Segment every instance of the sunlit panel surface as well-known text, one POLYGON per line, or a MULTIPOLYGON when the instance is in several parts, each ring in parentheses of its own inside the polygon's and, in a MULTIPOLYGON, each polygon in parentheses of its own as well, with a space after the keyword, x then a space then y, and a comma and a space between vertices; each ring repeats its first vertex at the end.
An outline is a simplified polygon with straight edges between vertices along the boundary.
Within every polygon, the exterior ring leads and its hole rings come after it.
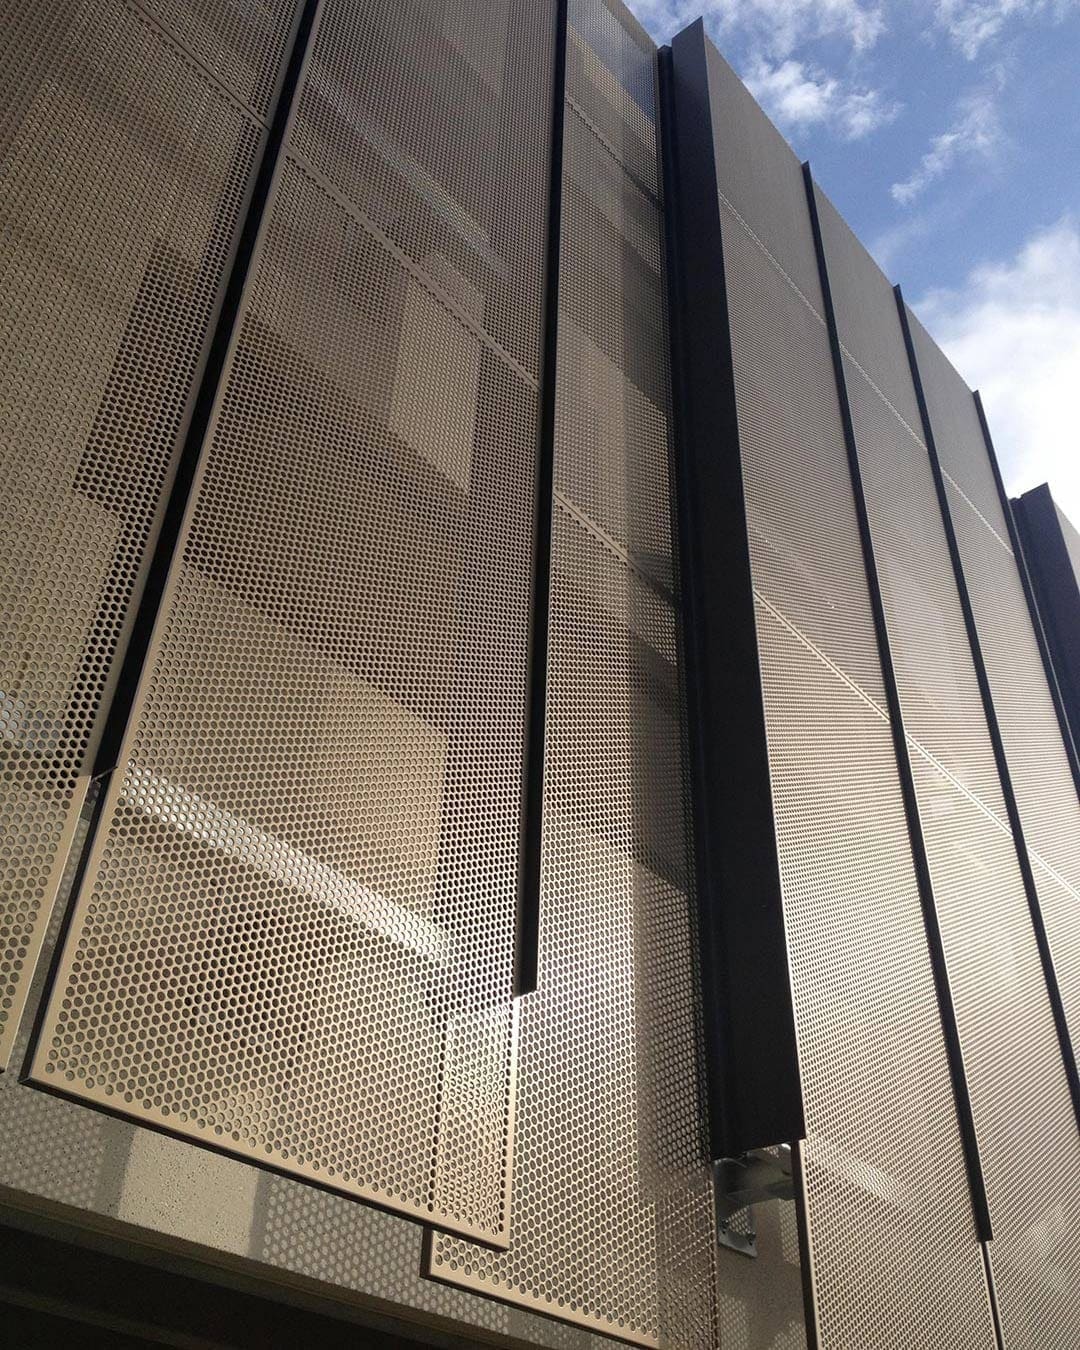
MULTIPOLYGON (((671 514, 667 345, 654 103, 655 56, 646 36, 598 0, 572 0, 569 11, 555 459, 555 511, 539 990, 523 999, 512 1216, 508 1252, 498 1254, 436 1234, 429 1247, 431 1276, 645 1346, 758 1348, 756 1320, 761 1284, 740 1279, 746 1259, 716 1249, 702 1077, 704 1066, 696 950, 671 514)), ((804 1343, 791 1206, 789 1244, 765 1248, 762 1279, 772 1284, 775 1344, 798 1350, 804 1343)))
POLYGON ((222 295, 294 17, 292 0, 212 7, 224 17, 211 67, 192 56, 196 4, 152 5, 44 0, 33 5, 0 5, 4 36, 0 65, 0 222, 4 241, 0 267, 0 597, 0 1063, 7 1059, 91 773, 104 718, 222 295))
POLYGON ((496 1242, 505 1239, 515 1042, 511 989, 519 831, 555 6, 515 0, 489 6, 481 24, 469 6, 328 0, 319 7, 202 461, 119 767, 108 791, 32 1070, 34 1081, 288 1172, 496 1242))

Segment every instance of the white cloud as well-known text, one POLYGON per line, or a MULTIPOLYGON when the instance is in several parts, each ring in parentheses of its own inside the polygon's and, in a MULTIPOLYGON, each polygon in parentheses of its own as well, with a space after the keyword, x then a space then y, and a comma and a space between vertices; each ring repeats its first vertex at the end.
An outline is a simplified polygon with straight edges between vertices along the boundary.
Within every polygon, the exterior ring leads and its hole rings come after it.
POLYGON ((896 270, 897 261, 916 243, 932 235, 935 221, 930 213, 909 214, 882 230, 870 240, 867 247, 881 269, 889 275, 896 270))
POLYGON ((1053 494, 1070 518, 1080 522, 1080 423, 1077 418, 1075 393, 1080 371, 1080 222, 1069 216, 1032 236, 1011 260, 974 268, 961 291, 933 291, 914 306, 926 326, 970 384, 981 390, 1005 480, 1012 495, 1049 480, 1053 494))
POLYGON ((983 90, 966 95, 959 103, 954 121, 946 131, 933 138, 929 149, 923 156, 918 166, 907 179, 893 184, 890 191, 894 200, 904 206, 910 205, 933 182, 944 175, 959 161, 974 159, 990 159, 1001 146, 1003 137, 994 94, 983 90))
POLYGON ((848 140, 859 139, 894 119, 899 111, 899 105, 886 101, 877 90, 846 87, 837 79, 794 59, 787 59, 774 65, 759 56, 750 65, 744 80, 753 95, 780 125, 799 129, 818 124, 826 125, 848 140))
POLYGON ((1080 0, 934 0, 936 21, 949 35, 967 58, 973 59, 985 44, 992 39, 1013 19, 1030 20, 1040 15, 1046 15, 1058 22, 1080 6, 1080 0))
POLYGON ((860 51, 870 48, 885 31, 884 0, 630 0, 631 7, 639 19, 658 41, 668 41, 675 33, 703 14, 710 34, 718 40, 737 30, 751 38, 757 47, 777 57, 788 56, 800 42, 821 37, 840 37, 860 51))

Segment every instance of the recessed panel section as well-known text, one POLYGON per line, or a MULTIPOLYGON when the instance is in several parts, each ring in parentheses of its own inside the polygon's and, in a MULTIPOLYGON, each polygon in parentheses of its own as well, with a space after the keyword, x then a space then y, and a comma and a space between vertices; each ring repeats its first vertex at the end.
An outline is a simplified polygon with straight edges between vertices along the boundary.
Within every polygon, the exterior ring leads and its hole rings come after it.
POLYGON ((541 941, 538 991, 522 1000, 514 1196, 508 1253, 494 1253, 438 1235, 431 1245, 429 1275, 541 1311, 644 1345, 710 1346, 715 1343, 710 1172, 705 1150, 691 897, 650 856, 641 826, 643 805, 665 795, 685 820, 674 609, 562 506, 556 509, 549 667, 541 941))
POLYGON ((610 6, 595 4, 589 16, 580 4, 567 32, 567 85, 568 109, 575 111, 606 146, 627 175, 646 192, 655 195, 659 192, 654 123, 655 51, 646 49, 613 14, 610 6))
MULTIPOLYGON (((670 520, 667 343, 661 270, 661 212, 645 180, 644 163, 655 160, 652 124, 652 50, 639 45, 602 0, 571 0, 569 18, 556 409, 554 546, 550 619, 538 990, 521 999, 514 1191, 508 1251, 495 1253, 435 1233, 426 1270, 433 1278, 642 1346, 713 1347, 721 1332, 704 1081, 704 1057, 675 584, 670 520), (648 137, 650 156, 628 152, 648 137)), ((781 1251, 770 1248, 761 1260, 785 1294, 783 1332, 801 1344, 801 1306, 781 1251)), ((753 1317, 758 1295, 733 1272, 725 1284, 728 1325, 753 1317)))
MULTIPOLYGON (((0 108, 0 157, 5 165, 0 305, 5 317, 0 365, 0 463, 5 481, 0 576, 4 613, 0 644, 0 931, 0 1062, 10 1048, 90 774, 96 744, 204 353, 211 334, 264 126, 136 7, 110 3, 40 3, 8 14, 0 108)), ((268 70, 280 63, 281 47, 265 53, 268 70)), ((228 6, 206 4, 207 23, 228 6)))

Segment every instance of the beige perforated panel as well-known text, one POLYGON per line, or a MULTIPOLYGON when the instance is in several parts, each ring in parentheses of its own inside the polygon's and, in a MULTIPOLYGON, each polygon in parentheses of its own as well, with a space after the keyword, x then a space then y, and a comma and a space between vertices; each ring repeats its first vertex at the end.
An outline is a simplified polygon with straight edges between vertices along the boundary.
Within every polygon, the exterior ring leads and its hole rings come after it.
MULTIPOLYGON (((299 99, 299 112, 290 147, 394 250, 495 347, 535 380, 539 372, 544 247, 547 215, 554 0, 411 0, 324 0, 317 48, 299 99)), ((419 419, 401 434, 423 455, 437 435, 418 410, 398 414, 419 419)), ((403 348, 415 347, 428 322, 423 302, 404 316, 403 348)), ((438 410, 443 392, 436 382, 430 391, 438 410)))
POLYGON ((821 1346, 826 1350, 904 1350, 923 1345, 989 1350, 995 1345, 891 730, 820 287, 805 261, 817 262, 799 163, 722 61, 710 60, 722 237, 770 764, 806 1113, 807 1212, 821 1346), (934 1214, 934 1252, 928 1260, 924 1215, 934 1214), (725 129, 737 114, 739 137, 725 129))
POLYGON ((704 1155, 691 955, 692 937, 685 876, 666 877, 663 859, 650 858, 640 822, 660 792, 682 801, 674 617, 671 607, 561 506, 556 510, 539 992, 523 999, 514 1199, 509 1251, 503 1255, 436 1236, 429 1270, 435 1277, 534 1307, 648 1345, 659 1344, 662 1328, 676 1344, 708 1346, 713 1333, 709 1175, 704 1155))
POLYGON ((536 369, 548 158, 554 7, 518 0, 490 5, 491 25, 476 25, 463 7, 325 0, 271 195, 197 481, 120 765, 109 791, 31 1071, 37 1082, 291 1173, 494 1242, 505 1236, 514 1052, 511 992, 537 429, 536 369))
MULTIPOLYGON (((539 988, 521 1001, 521 1042, 512 1217, 508 1252, 495 1253, 436 1234, 428 1251, 433 1278, 647 1346, 712 1347, 719 1334, 693 914, 670 519, 666 333, 661 270, 661 213, 654 194, 653 52, 599 0, 570 0, 555 451, 555 515, 550 624, 539 988)), ((747 1318, 749 1301, 734 1297, 730 1325, 747 1318)))
POLYGON ((973 397, 959 375, 909 310, 909 320, 948 500, 1014 791, 1066 1014, 1076 1039, 1080 1035, 1080 805, 1030 614, 973 397))
POLYGON ((889 284, 824 197, 818 193, 830 273, 847 278, 836 299, 840 339, 872 329, 870 341, 843 358, 922 822, 945 949, 994 1231, 989 1251, 1007 1346, 1072 1347, 1080 1327, 1080 1250, 1064 1216, 1080 1212, 1080 1146, 1012 834, 1009 828, 926 446, 881 391, 892 388, 899 404, 913 388, 898 315, 889 284), (852 320, 840 296, 858 296, 859 321, 852 320))
MULTIPOLYGON (((0 1062, 8 1055, 87 782, 92 756, 147 556, 224 285, 235 233, 265 129, 231 89, 211 78, 181 42, 195 20, 187 5, 167 6, 172 35, 133 4, 43 2, 0 7, 0 167, 4 248, 0 268, 0 404, 5 409, 0 434, 0 627, 0 1062)), ((281 63, 283 38, 254 33, 250 44, 269 74, 281 63)), ((287 29, 293 5, 282 5, 278 28, 287 29)))
POLYGON ((821 289, 813 240, 797 207, 802 186, 802 168, 781 135, 714 45, 705 39, 713 139, 718 149, 715 166, 717 188, 727 207, 739 217, 743 226, 809 304, 820 309, 821 289), (777 201, 783 201, 785 209, 777 210, 777 201))

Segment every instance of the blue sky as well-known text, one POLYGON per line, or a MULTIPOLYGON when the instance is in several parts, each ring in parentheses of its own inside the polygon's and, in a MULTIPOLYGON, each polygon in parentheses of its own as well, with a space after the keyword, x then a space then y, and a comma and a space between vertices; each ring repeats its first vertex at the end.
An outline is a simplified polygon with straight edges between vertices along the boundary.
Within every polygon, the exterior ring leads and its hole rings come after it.
POLYGON ((710 34, 838 206, 972 386, 982 391, 1007 485, 1015 492, 1047 480, 1064 510, 1080 525, 1080 0, 629 0, 630 6, 660 43, 703 13, 710 34))

